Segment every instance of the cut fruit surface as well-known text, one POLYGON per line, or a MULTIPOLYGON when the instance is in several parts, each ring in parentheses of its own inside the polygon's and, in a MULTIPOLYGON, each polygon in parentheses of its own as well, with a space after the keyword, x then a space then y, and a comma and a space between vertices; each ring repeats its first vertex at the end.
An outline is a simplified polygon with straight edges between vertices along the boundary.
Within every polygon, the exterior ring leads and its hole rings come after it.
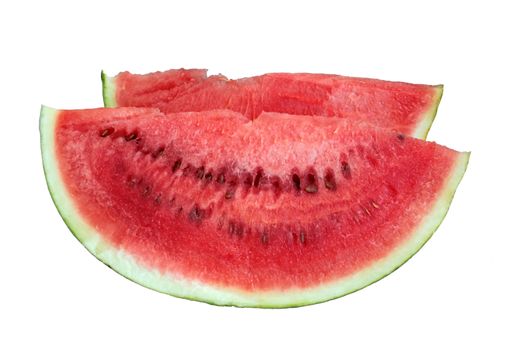
POLYGON ((263 113, 253 121, 241 114, 226 110, 169 114, 147 108, 126 108, 61 111, 43 107, 40 122, 43 161, 49 188, 56 205, 71 231, 95 256, 123 275, 147 287, 176 296, 221 305, 264 307, 290 307, 322 302, 358 290, 390 273, 416 252, 432 234, 443 218, 466 168, 469 155, 387 130, 355 123, 348 119, 263 113))
POLYGON ((187 70, 181 69, 144 75, 131 74, 127 72, 121 73, 114 77, 108 77, 103 72, 104 99, 106 107, 154 107, 166 112, 204 111, 218 109, 228 109, 241 113, 250 119, 256 119, 263 111, 307 115, 312 115, 347 118, 355 122, 361 121, 376 126, 391 129, 418 138, 425 138, 435 116, 443 91, 443 85, 434 86, 323 74, 293 73, 274 73, 231 81, 222 75, 207 77, 205 70, 187 70))
POLYGON ((162 72, 156 72, 142 75, 132 74, 128 72, 122 72, 116 77, 107 77, 103 71, 102 74, 104 103, 106 107, 117 107, 119 104, 128 106, 135 103, 142 104, 155 104, 172 100, 184 93, 192 86, 200 83, 207 79, 207 74, 206 70, 200 69, 179 69, 162 72), (117 92, 119 97, 117 101, 117 92), (118 82, 118 86, 114 83, 118 82))

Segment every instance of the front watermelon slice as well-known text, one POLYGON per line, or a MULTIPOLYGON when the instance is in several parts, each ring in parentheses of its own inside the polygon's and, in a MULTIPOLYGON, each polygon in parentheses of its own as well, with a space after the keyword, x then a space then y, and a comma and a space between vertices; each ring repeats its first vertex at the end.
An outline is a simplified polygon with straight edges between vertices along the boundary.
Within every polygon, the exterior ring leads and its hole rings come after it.
POLYGON ((333 299, 360 289, 389 274, 416 253, 437 228, 444 217, 468 163, 469 155, 383 129, 353 123, 347 119, 265 113, 253 121, 233 111, 190 112, 168 115, 149 108, 123 108, 61 111, 43 107, 40 119, 42 155, 48 186, 57 207, 68 227, 90 252, 117 272, 146 287, 179 297, 221 305, 276 308, 306 305, 333 299))
POLYGON ((361 121, 424 139, 429 131, 436 114, 443 90, 442 84, 436 86, 385 81, 374 79, 356 78, 325 74, 291 73, 273 73, 231 81, 222 75, 206 77, 206 70, 191 70, 179 69, 142 75, 123 72, 114 77, 110 77, 102 73, 104 101, 106 107, 154 107, 168 113, 192 111, 204 111, 218 109, 228 109, 241 113, 251 119, 257 118, 263 111, 307 115, 329 116, 347 118, 355 122, 361 121))

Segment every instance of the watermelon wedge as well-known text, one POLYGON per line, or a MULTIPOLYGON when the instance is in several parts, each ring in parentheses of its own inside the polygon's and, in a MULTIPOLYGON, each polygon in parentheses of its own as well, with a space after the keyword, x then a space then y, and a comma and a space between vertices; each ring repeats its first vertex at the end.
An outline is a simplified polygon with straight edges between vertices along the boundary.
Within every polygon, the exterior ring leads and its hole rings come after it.
POLYGON ((166 113, 228 109, 241 113, 251 119, 257 118, 263 111, 307 115, 344 117, 356 121, 363 121, 373 125, 390 129, 418 138, 425 138, 435 117, 443 90, 443 85, 431 86, 325 74, 289 73, 275 73, 235 80, 230 80, 221 75, 206 77, 206 70, 188 70, 180 69, 143 75, 132 74, 125 72, 111 78, 102 72, 104 102, 106 107, 155 107, 166 113))
POLYGON ((41 145, 44 168, 50 193, 67 226, 90 252, 117 272, 146 287, 179 297, 220 305, 276 308, 306 305, 330 300, 360 289, 389 274, 416 253, 435 231, 444 217, 467 166, 469 155, 388 130, 354 122, 350 119, 263 113, 253 122, 242 114, 227 110, 166 114, 151 108, 120 108, 65 111, 42 107, 40 119, 41 145))

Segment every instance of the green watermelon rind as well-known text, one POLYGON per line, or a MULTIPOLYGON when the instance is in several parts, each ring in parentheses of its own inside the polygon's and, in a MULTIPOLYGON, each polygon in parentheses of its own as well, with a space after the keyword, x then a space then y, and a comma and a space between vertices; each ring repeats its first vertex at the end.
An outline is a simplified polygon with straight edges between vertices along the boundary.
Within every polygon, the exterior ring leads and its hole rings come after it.
POLYGON ((108 76, 104 71, 101 71, 102 89, 104 105, 106 107, 117 107, 118 105, 116 99, 116 88, 115 77, 108 76))
POLYGON ((319 303, 341 297, 361 289, 385 277, 409 260, 427 241, 439 226, 447 213, 455 192, 467 168, 470 153, 461 153, 458 157, 454 168, 436 200, 433 208, 406 242, 399 246, 383 259, 351 276, 308 289, 294 289, 250 293, 232 288, 208 285, 195 280, 189 280, 181 276, 162 274, 158 271, 142 268, 134 258, 124 251, 113 247, 101 237, 94 227, 86 223, 75 207, 73 200, 69 197, 64 183, 58 171, 59 167, 54 152, 55 147, 54 130, 58 111, 44 106, 41 110, 40 119, 41 148, 44 168, 48 187, 56 207, 67 226, 79 241, 98 259, 126 278, 143 286, 163 293, 186 299, 204 302, 215 305, 245 307, 272 308, 296 307, 319 303))
POLYGON ((444 87, 443 85, 433 85, 434 93, 432 98, 432 102, 425 112, 423 112, 423 116, 418 124, 414 130, 411 136, 419 139, 426 140, 428 134, 434 121, 442 98, 444 87))
MULTIPOLYGON (((437 112, 443 93, 444 85, 433 85, 434 93, 431 104, 423 113, 422 111, 423 116, 411 135, 413 137, 425 140, 435 119, 437 112)), ((119 107, 118 103, 116 99, 116 94, 117 88, 116 77, 108 76, 103 70, 101 73, 101 77, 103 89, 103 98, 105 107, 119 107)))

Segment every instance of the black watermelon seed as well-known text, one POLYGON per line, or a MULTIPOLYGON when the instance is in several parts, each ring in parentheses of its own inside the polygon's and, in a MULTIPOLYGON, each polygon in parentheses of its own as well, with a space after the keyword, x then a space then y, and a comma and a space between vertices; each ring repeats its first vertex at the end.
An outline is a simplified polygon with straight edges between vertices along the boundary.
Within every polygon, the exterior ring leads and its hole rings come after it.
POLYGON ((297 174, 293 174, 292 177, 292 181, 295 189, 298 191, 301 189, 301 185, 299 176, 297 174))
POLYGON ((162 155, 163 155, 165 149, 163 148, 165 147, 161 147, 159 148, 155 151, 151 153, 151 155, 153 158, 157 158, 161 156, 162 155))
POLYGON ((131 141, 137 138, 137 134, 133 132, 133 133, 128 134, 125 138, 126 141, 131 141))
POLYGON ((244 180, 243 182, 246 187, 251 187, 253 182, 253 178, 251 174, 249 173, 248 172, 245 176, 244 180))
POLYGON ((306 176, 307 184, 305 187, 305 191, 308 193, 312 194, 317 193, 318 189, 318 184, 317 186, 315 175, 311 173, 310 173, 306 176))
POLYGON ((336 190, 336 184, 334 175, 331 171, 327 171, 325 174, 324 181, 325 187, 329 190, 336 190))
POLYGON ((175 172, 180 168, 182 163, 182 159, 179 158, 177 161, 176 160, 172 167, 172 171, 175 172))
POLYGON ((225 194, 225 199, 229 199, 233 198, 234 194, 234 189, 228 189, 225 194))
POLYGON ((200 223, 202 221, 203 217, 203 210, 197 205, 195 205, 190 211, 188 215, 189 220, 196 223, 200 223))
POLYGON ((349 162, 343 161, 341 163, 341 171, 344 177, 346 178, 350 177, 351 172, 350 167, 348 163, 349 162))
POLYGON ((203 166, 202 166, 198 168, 197 169, 195 173, 195 174, 198 179, 202 179, 204 176, 205 170, 203 166))
POLYGON ((102 137, 105 137, 110 135, 116 130, 112 127, 108 127, 110 128, 107 128, 101 131, 99 135, 102 137))
POLYGON ((263 177, 263 173, 262 169, 258 169, 260 170, 257 170, 253 183, 254 188, 255 187, 258 187, 260 185, 262 177, 263 177))

